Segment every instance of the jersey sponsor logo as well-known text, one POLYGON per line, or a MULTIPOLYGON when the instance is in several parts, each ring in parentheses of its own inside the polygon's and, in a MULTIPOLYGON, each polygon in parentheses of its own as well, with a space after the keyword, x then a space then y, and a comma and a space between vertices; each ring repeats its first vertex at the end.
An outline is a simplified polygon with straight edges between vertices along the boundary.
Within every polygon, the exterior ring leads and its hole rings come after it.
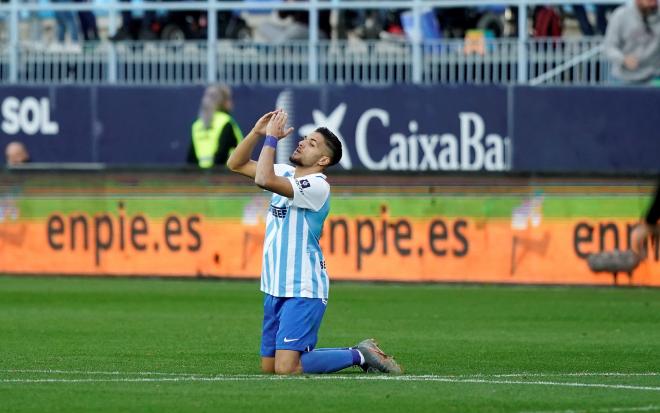
POLYGON ((285 218, 287 214, 288 210, 288 207, 278 207, 271 205, 270 208, 272 215, 277 218, 285 218))
POLYGON ((299 191, 302 195, 304 189, 307 188, 308 188, 311 186, 310 182, 306 179, 298 180, 296 179, 295 181, 299 191))
POLYGON ((300 338, 290 339, 289 339, 286 337, 283 339, 284 343, 288 343, 293 342, 300 340, 300 338))

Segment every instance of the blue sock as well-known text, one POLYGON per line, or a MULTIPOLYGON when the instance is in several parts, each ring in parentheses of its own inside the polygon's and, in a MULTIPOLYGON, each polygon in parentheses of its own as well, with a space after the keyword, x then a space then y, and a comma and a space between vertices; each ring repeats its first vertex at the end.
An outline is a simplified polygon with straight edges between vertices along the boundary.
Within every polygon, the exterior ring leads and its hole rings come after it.
POLYGON ((360 364, 360 355, 358 351, 354 349, 320 349, 309 352, 304 352, 301 357, 301 361, 303 373, 319 374, 335 372, 351 366, 360 364))
POLYGON ((348 350, 352 348, 348 347, 338 347, 336 348, 320 348, 312 350, 314 351, 327 351, 344 350, 348 350))

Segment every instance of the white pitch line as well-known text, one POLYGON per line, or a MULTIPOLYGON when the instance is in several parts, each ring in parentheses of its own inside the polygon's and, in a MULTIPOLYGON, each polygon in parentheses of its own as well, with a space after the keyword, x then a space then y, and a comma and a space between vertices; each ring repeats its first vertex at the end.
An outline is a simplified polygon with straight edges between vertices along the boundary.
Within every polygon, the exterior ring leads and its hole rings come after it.
POLYGON ((482 379, 460 379, 432 376, 416 376, 356 375, 352 376, 340 375, 308 376, 275 376, 255 375, 200 377, 196 376, 128 378, 103 378, 59 379, 55 378, 25 379, 0 379, 0 383, 85 383, 108 382, 207 382, 240 381, 295 380, 328 380, 332 381, 349 380, 390 381, 435 382, 516 385, 529 385, 598 388, 619 389, 653 391, 660 391, 660 387, 654 386, 641 386, 621 384, 586 383, 539 381, 488 380, 482 379))
POLYGON ((515 384, 538 385, 554 386, 573 387, 609 388, 616 389, 644 390, 651 391, 660 391, 660 387, 654 386, 642 386, 619 384, 588 383, 539 381, 525 381, 503 380, 468 379, 454 379, 438 378, 432 381, 459 383, 476 383, 499 384, 515 384))
POLYGON ((190 377, 183 376, 179 377, 171 377, 151 378, 147 377, 125 378, 91 378, 69 379, 50 378, 36 379, 0 379, 0 383, 94 383, 117 382, 178 382, 215 381, 228 381, 271 380, 279 377, 239 377, 190 377))
MULTIPOLYGON (((144 371, 133 372, 111 371, 94 371, 72 370, 54 370, 48 369, 44 370, 28 369, 9 369, 7 370, 0 370, 0 373, 34 373, 57 374, 77 374, 100 375, 153 375, 176 376, 195 376, 204 375, 201 373, 188 373, 184 372, 180 373, 156 372, 144 371)), ((209 375, 213 375, 211 372, 209 375)))
MULTIPOLYGON (((648 377, 660 376, 660 372, 569 372, 565 373, 559 372, 538 373, 532 372, 522 372, 520 373, 507 373, 485 374, 481 373, 457 375, 427 375, 405 376, 408 377, 441 378, 451 379, 488 378, 509 378, 532 377, 627 377, 650 376, 648 377)), ((76 370, 46 369, 42 370, 34 369, 0 369, 0 373, 33 373, 56 374, 77 374, 100 375, 129 375, 148 376, 152 375, 197 377, 204 376, 213 377, 230 376, 219 374, 210 373, 170 372, 136 371, 92 371, 76 370)), ((235 374, 229 377, 267 377, 264 375, 235 374)))
POLYGON ((604 408, 588 410, 582 409, 557 410, 549 411, 535 411, 519 412, 522 413, 609 413, 632 412, 641 412, 656 411, 660 411, 660 406, 648 405, 650 406, 630 407, 620 407, 604 408))
POLYGON ((533 373, 514 373, 492 374, 480 374, 466 375, 444 376, 442 377, 467 377, 469 378, 484 377, 502 378, 507 377, 626 377, 649 376, 660 376, 660 372, 641 372, 637 373, 615 372, 592 372, 554 373, 533 373))

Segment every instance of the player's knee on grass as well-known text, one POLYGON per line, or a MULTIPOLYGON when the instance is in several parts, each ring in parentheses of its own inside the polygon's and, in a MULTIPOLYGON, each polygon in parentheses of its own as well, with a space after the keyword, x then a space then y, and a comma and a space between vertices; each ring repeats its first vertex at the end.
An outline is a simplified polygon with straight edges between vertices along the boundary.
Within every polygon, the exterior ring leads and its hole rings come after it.
POLYGON ((296 351, 288 350, 277 350, 275 358, 274 369, 275 374, 287 375, 288 374, 299 374, 302 370, 300 362, 300 352, 296 351))
POLYGON ((273 357, 262 357, 261 362, 261 368, 263 373, 268 373, 270 374, 275 373, 275 358, 273 357))

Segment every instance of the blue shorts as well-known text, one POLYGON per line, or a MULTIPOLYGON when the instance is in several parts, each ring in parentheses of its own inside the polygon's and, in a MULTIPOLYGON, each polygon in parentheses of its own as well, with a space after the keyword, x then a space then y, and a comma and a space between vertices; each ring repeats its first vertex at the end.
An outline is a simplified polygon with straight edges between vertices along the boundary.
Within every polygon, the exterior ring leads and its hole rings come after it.
POLYGON ((276 350, 310 351, 314 349, 318 338, 318 331, 326 308, 327 300, 321 299, 290 297, 275 297, 265 293, 264 302, 264 312, 261 351, 261 357, 274 357, 276 350))

